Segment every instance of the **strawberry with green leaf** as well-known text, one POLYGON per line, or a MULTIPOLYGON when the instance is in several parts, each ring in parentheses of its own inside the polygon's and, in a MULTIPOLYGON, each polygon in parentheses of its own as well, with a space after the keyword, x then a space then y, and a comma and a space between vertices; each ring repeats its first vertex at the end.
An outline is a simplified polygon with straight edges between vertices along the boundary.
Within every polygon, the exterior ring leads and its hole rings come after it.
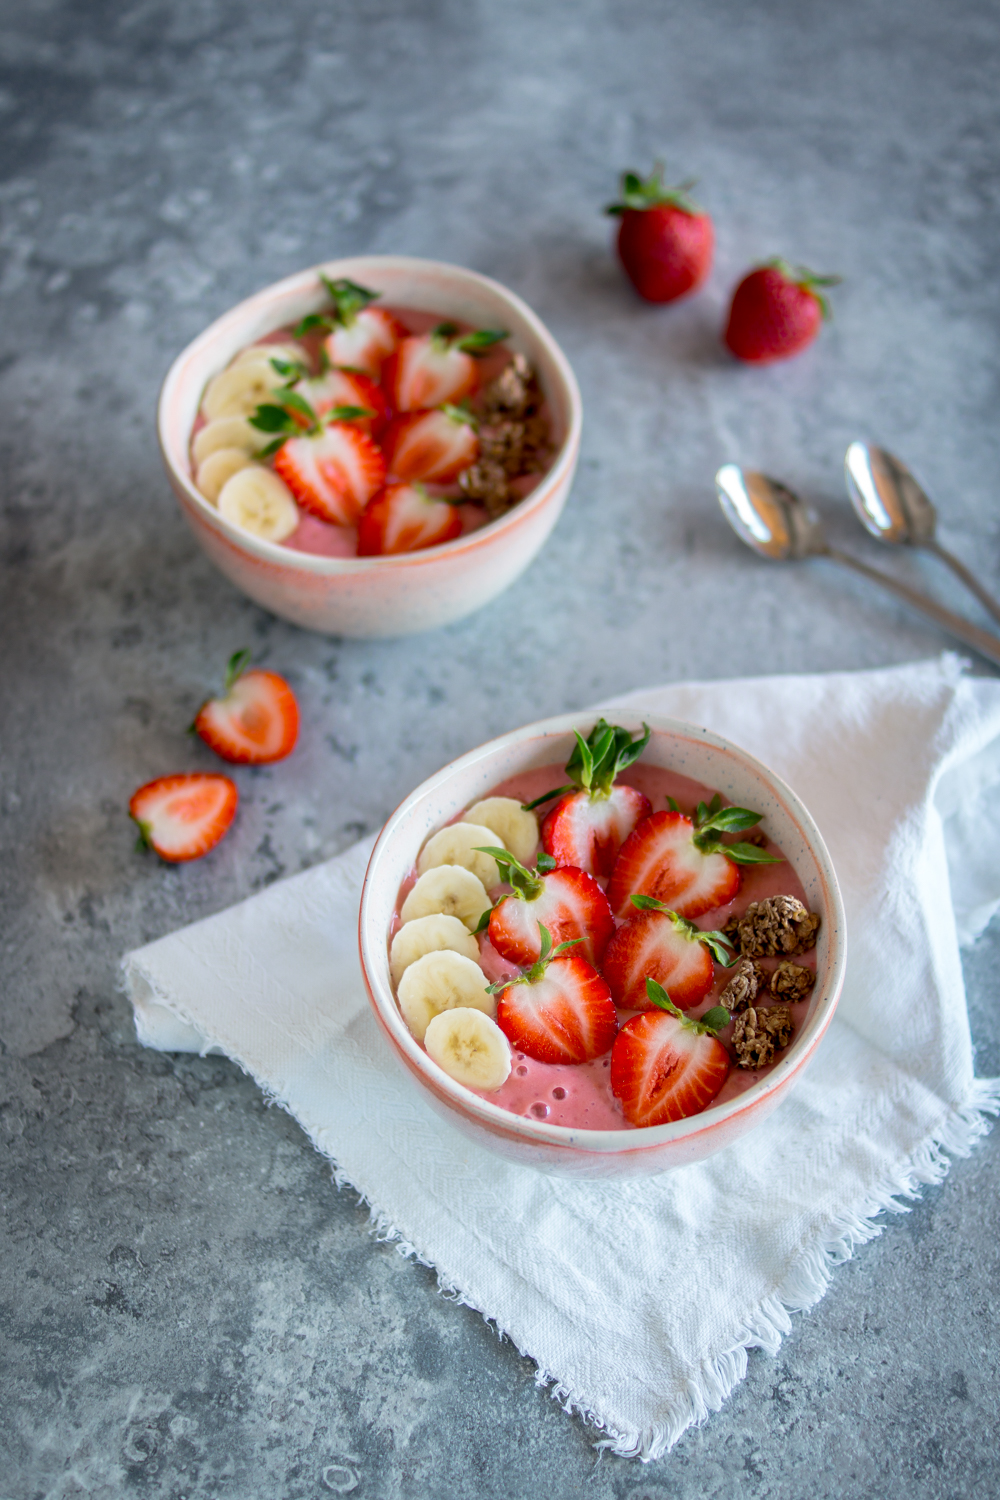
POLYGON ((751 270, 737 286, 733 295, 723 340, 732 353, 742 361, 757 364, 768 363, 795 355, 814 341, 824 321, 830 318, 830 306, 823 289, 839 284, 841 277, 816 274, 804 267, 793 266, 781 258, 775 258, 751 270))
POLYGON ((387 555, 421 550, 456 539, 462 533, 462 519, 458 507, 462 501, 431 495, 420 482, 389 484, 375 494, 366 506, 358 522, 357 556, 387 555))
POLYGON ((560 866, 573 866, 591 875, 603 877, 610 874, 623 841, 651 811, 650 801, 635 788, 616 782, 616 776, 639 758, 649 741, 651 730, 644 725, 645 734, 634 738, 629 730, 610 725, 601 717, 585 741, 575 730, 576 746, 565 767, 570 783, 536 799, 526 806, 533 809, 558 796, 559 800, 544 819, 542 830, 543 848, 560 866))
POLYGON ((741 883, 740 865, 780 863, 780 859, 747 842, 726 843, 723 836, 757 826, 762 815, 741 807, 724 807, 717 793, 709 804, 699 803, 693 819, 682 813, 672 798, 667 811, 655 813, 640 823, 621 847, 607 892, 614 914, 626 916, 633 893, 651 896, 683 917, 693 918, 727 904, 735 898, 741 883))
POLYGON ((410 412, 441 407, 446 403, 457 403, 475 392, 480 382, 476 359, 509 336, 506 331, 482 329, 463 334, 455 323, 443 322, 430 333, 403 338, 387 363, 383 377, 383 385, 396 412, 410 412))
POLYGON ((683 1011, 697 1006, 711 990, 715 979, 715 961, 727 967, 735 960, 731 943, 721 931, 704 931, 656 899, 645 895, 632 895, 630 904, 636 909, 616 931, 607 948, 602 969, 618 1008, 644 1011, 650 1007, 645 983, 649 977, 668 989, 675 1004, 683 1011))
POLYGON ((505 849, 491 848, 480 850, 493 856, 512 892, 500 898, 490 911, 482 915, 488 922, 489 941, 501 957, 523 966, 540 960, 540 932, 543 925, 557 944, 572 940, 580 943, 579 953, 595 966, 600 966, 615 925, 605 893, 593 878, 581 869, 566 866, 557 868, 551 856, 539 854, 535 871, 530 871, 505 849))
POLYGON ((389 473, 400 480, 420 480, 444 485, 455 481, 461 472, 475 462, 479 452, 476 420, 469 408, 446 403, 439 409, 405 413, 393 419, 382 442, 389 473))
POLYGON ((610 1088, 621 1103, 626 1120, 638 1127, 656 1126, 692 1116, 704 1110, 719 1093, 730 1071, 728 1051, 715 1035, 731 1020, 726 1007, 716 1005, 697 1021, 684 1015, 660 984, 649 978, 645 985, 651 1009, 631 1018, 620 1030, 611 1049, 610 1088))
POLYGON ((539 959, 518 978, 502 980, 489 987, 491 993, 500 993, 496 1022, 514 1048, 539 1061, 549 1063, 578 1064, 600 1056, 611 1046, 618 1028, 617 1013, 605 981, 583 957, 569 953, 579 939, 553 946, 550 932, 539 923, 539 959))
POLYGON ((296 337, 319 333, 325 334, 322 346, 323 356, 329 365, 363 373, 375 380, 379 379, 382 366, 405 335, 405 328, 386 310, 370 306, 381 294, 360 286, 346 278, 333 281, 321 274, 320 278, 333 304, 331 312, 308 315, 295 330, 296 337))
POLYGON ((606 212, 621 219, 616 245, 623 267, 639 294, 649 302, 669 303, 701 287, 711 268, 715 234, 711 219, 689 196, 693 181, 671 188, 663 184, 663 167, 659 163, 650 177, 644 180, 630 172, 623 174, 621 199, 607 208, 606 212))
POLYGON ((385 465, 382 453, 369 434, 360 429, 357 422, 375 415, 369 408, 350 406, 334 407, 319 416, 301 394, 288 387, 275 393, 275 401, 259 406, 249 423, 272 438, 258 456, 272 456, 275 471, 304 508, 333 525, 352 526, 385 480, 385 465))

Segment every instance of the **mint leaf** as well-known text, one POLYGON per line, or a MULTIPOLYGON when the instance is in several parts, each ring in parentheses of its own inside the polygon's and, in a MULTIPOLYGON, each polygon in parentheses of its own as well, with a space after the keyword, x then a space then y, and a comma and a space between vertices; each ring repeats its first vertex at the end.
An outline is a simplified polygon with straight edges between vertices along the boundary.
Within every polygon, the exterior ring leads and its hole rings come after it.
POLYGON ((501 342, 509 337, 509 332, 502 330, 477 330, 456 340, 455 347, 465 352, 476 355, 501 342))
POLYGON ((665 989, 656 981, 651 978, 647 977, 645 983, 647 997, 657 1007, 668 1012, 678 1018, 683 1020, 683 1014, 671 1000, 665 989))
POLYGON ((723 853, 726 858, 735 863, 745 865, 779 863, 784 861, 778 856, 773 855, 753 845, 745 843, 735 843, 730 845, 721 845, 718 852, 723 853))
POLYGON ((697 1025, 699 1029, 714 1034, 725 1026, 731 1019, 730 1012, 723 1006, 719 1005, 712 1008, 698 1019, 697 1025))

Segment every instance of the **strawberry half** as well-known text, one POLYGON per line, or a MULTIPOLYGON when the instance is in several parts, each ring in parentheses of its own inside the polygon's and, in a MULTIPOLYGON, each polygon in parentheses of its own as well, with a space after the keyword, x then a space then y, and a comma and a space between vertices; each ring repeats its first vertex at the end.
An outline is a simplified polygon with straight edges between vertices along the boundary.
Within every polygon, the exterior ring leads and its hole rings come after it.
POLYGON ((614 920, 606 896, 595 880, 583 870, 570 867, 554 868, 552 859, 541 854, 536 872, 529 871, 506 850, 489 849, 515 893, 501 898, 488 915, 488 935, 493 948, 505 959, 526 967, 540 959, 540 927, 542 923, 556 945, 578 939, 578 954, 598 968, 614 931, 614 920))
POLYGON ((682 916, 690 919, 733 901, 741 883, 740 865, 781 862, 754 845, 743 843, 723 844, 720 834, 751 828, 762 816, 740 807, 722 807, 718 794, 709 805, 699 804, 694 819, 682 814, 674 803, 668 811, 655 813, 640 823, 621 847, 608 888, 609 901, 616 916, 626 916, 633 893, 653 897, 682 916))
MULTIPOLYGON (((385 464, 381 451, 369 435, 347 421, 335 421, 319 431, 287 439, 273 456, 274 468, 303 507, 331 524, 349 526, 355 523, 370 499, 382 486, 385 476, 385 464)), ((342 412, 344 408, 334 408, 334 412, 342 412)))
POLYGON ((541 833, 544 850, 561 866, 573 866, 595 876, 609 876, 623 841, 652 809, 648 799, 633 787, 614 785, 616 775, 639 758, 650 738, 650 729, 644 725, 645 735, 634 740, 629 730, 608 724, 602 717, 585 740, 575 731, 577 744, 565 768, 571 783, 541 796, 527 806, 534 808, 555 797, 561 798, 546 816, 541 833))
POLYGON ((446 403, 457 402, 475 391, 480 380, 474 356, 509 336, 504 331, 480 330, 463 335, 453 323, 442 323, 430 333, 405 338, 388 361, 383 376, 383 385, 398 413, 439 407, 446 403))
POLYGON ((410 552, 434 546, 455 539, 462 532, 462 519, 455 502, 430 496, 420 483, 388 485, 369 502, 358 523, 358 557, 410 552))
POLYGON ((633 905, 640 909, 618 928, 608 946, 602 968, 616 1005, 622 1009, 645 1010, 651 1007, 645 981, 652 979, 668 990, 677 1007, 685 1011, 699 1004, 711 990, 715 976, 714 958, 726 966, 734 961, 731 945, 721 932, 705 932, 650 897, 639 895, 631 898, 633 905))
POLYGON ((605 981, 584 958, 564 954, 571 943, 552 948, 551 935, 540 925, 540 958, 523 976, 513 981, 498 981, 491 991, 502 991, 497 1010, 497 1023, 514 1048, 539 1061, 550 1063, 582 1063, 606 1053, 618 1030, 617 1014, 605 981))
POLYGON ((160 777, 139 788, 130 799, 129 813, 140 829, 140 846, 151 848, 168 862, 183 862, 199 858, 211 850, 224 836, 231 824, 237 808, 238 794, 236 786, 229 777, 216 773, 191 773, 160 777))
POLYGON ((369 414, 353 419, 355 424, 377 436, 383 431, 389 419, 388 404, 379 385, 365 374, 338 369, 330 369, 322 375, 300 381, 292 389, 304 398, 319 418, 337 408, 352 407, 369 414))
POLYGON ((299 713, 296 699, 287 682, 278 674, 258 668, 246 670, 250 657, 248 650, 234 653, 228 664, 223 697, 207 700, 200 709, 191 727, 221 758, 234 763, 264 764, 280 760, 289 755, 296 744, 299 726, 299 713))
POLYGON ((461 472, 477 460, 479 445, 474 418, 467 410, 448 404, 437 410, 408 413, 394 418, 383 441, 388 473, 401 480, 420 480, 442 484, 452 483, 461 472))
POLYGON ((730 1069, 729 1054, 714 1033, 731 1019, 725 1007, 715 1007, 697 1022, 682 1015, 658 983, 648 981, 648 999, 658 1009, 635 1016, 622 1027, 612 1046, 610 1076, 612 1091, 620 1101, 627 1121, 641 1128, 658 1125, 695 1115, 705 1109, 719 1093, 730 1069))
POLYGON ((605 211, 621 219, 616 245, 621 263, 640 296, 654 303, 669 303, 697 289, 705 280, 711 267, 714 244, 714 232, 711 218, 693 203, 688 194, 693 181, 676 188, 664 187, 661 166, 645 181, 630 171, 622 176, 622 198, 605 211))
POLYGON ((306 316, 295 330, 296 337, 319 332, 326 335, 323 344, 324 357, 330 365, 357 371, 377 380, 384 362, 405 335, 406 330, 390 313, 370 306, 381 294, 362 287, 345 278, 332 281, 321 274, 320 278, 334 304, 330 312, 306 316))

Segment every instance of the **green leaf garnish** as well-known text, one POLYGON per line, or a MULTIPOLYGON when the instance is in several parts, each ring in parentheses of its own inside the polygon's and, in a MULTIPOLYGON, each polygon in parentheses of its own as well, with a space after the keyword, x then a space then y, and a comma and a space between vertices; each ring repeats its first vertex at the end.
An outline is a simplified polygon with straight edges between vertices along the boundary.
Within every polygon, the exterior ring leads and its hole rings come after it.
POLYGON ((234 653, 229 660, 225 677, 224 691, 227 695, 235 683, 248 667, 252 659, 252 652, 245 648, 234 653))
POLYGON ((537 983, 542 977, 549 963, 584 940, 583 937, 565 941, 553 947, 551 934, 543 924, 539 922, 540 950, 539 959, 521 974, 507 979, 502 979, 487 987, 487 992, 493 994, 498 993, 510 986, 523 983, 532 984, 537 983))
POLYGON ((557 862, 552 856, 542 851, 537 857, 536 866, 540 873, 548 873, 557 868, 557 862))
POLYGON ((733 844, 721 846, 720 851, 731 861, 738 864, 748 865, 778 863, 783 861, 780 857, 771 854, 757 846, 742 842, 738 842, 733 844))
MULTIPOLYGON (((492 914, 493 907, 492 906, 485 909, 481 914, 476 927, 472 930, 474 935, 478 934, 488 929, 490 918, 492 914)), ((496 904, 500 904, 499 900, 496 904)))
POLYGON ((668 809, 676 813, 681 813, 681 809, 676 801, 673 797, 669 796, 666 799, 668 809))
POLYGON ((345 422, 374 417, 378 414, 372 409, 359 406, 345 405, 331 408, 322 414, 321 420, 323 425, 328 425, 334 422, 345 422))
POLYGON ((313 313, 306 316, 293 329, 294 337, 300 337, 319 332, 328 333, 336 326, 334 320, 330 315, 313 313))
POLYGON ((288 361, 273 357, 269 362, 279 375, 288 382, 292 383, 307 376, 309 371, 306 366, 298 361, 288 361))
POLYGON ((500 868, 504 878, 522 900, 533 901, 540 896, 544 887, 537 874, 530 871, 524 866, 507 850, 496 847, 481 847, 476 851, 492 856, 500 868))
POLYGON ((705 854, 719 853, 737 864, 765 864, 783 862, 779 856, 772 855, 754 845, 742 842, 724 844, 721 838, 721 834, 741 831, 760 823, 762 815, 745 808, 721 806, 721 799, 717 793, 709 806, 699 803, 694 820, 696 830, 692 840, 696 848, 705 854))
POLYGON ((646 982, 647 997, 651 1003, 679 1019, 684 1027, 698 1034, 714 1034, 730 1021, 730 1012, 722 1005, 712 1008, 697 1020, 686 1016, 671 1000, 665 989, 651 978, 647 977, 646 982))
POLYGON ((723 1028, 731 1019, 730 1013, 726 1007, 719 1005, 713 1007, 699 1018, 698 1023, 705 1031, 714 1033, 723 1028))
POLYGON ((279 432, 287 433, 301 431, 299 424, 295 423, 283 406, 272 403, 266 403, 257 407, 254 414, 248 419, 251 425, 261 431, 270 433, 279 432))
POLYGON ((333 303, 335 320, 340 326, 351 327, 358 313, 382 294, 363 287, 343 277, 332 281, 320 272, 320 277, 333 303))
POLYGON ((780 257, 773 257, 766 261, 759 263, 760 267, 776 269, 787 280, 812 293, 819 305, 824 321, 828 321, 833 317, 829 301, 819 289, 840 285, 843 279, 838 275, 820 275, 803 266, 792 264, 780 257))
POLYGON ((443 403, 439 410, 457 424, 471 426, 474 430, 478 429, 478 419, 471 409, 465 403, 457 405, 449 403, 443 403))
POLYGON ((661 913, 669 918, 680 935, 689 941, 703 943, 709 950, 716 962, 726 967, 731 966, 736 955, 730 939, 722 932, 717 930, 701 930, 695 923, 673 911, 658 899, 639 893, 630 895, 630 902, 639 910, 653 910, 661 913))
POLYGON ((643 724, 644 734, 634 738, 629 730, 608 724, 602 717, 594 726, 586 740, 575 730, 577 744, 566 765, 566 771, 578 789, 588 791, 593 801, 602 800, 609 796, 617 775, 637 760, 649 742, 651 731, 648 725, 643 724))
POLYGON ((523 811, 533 810, 544 803, 556 797, 578 789, 575 785, 571 783, 546 793, 530 802, 521 805, 523 811))
POLYGON ((456 340, 455 347, 475 356, 509 337, 508 331, 502 330, 484 330, 475 331, 456 340))

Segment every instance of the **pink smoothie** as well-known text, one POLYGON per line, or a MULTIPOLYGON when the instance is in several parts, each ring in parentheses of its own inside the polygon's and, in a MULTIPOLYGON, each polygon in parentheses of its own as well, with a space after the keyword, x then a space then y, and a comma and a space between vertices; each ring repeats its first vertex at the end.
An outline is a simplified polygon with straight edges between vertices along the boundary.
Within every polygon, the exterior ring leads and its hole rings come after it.
MULTIPOLYGON (((623 1130, 637 1129, 625 1119, 610 1086, 610 1053, 583 1065, 546 1064, 514 1052, 511 1075, 501 1089, 493 1093, 474 1092, 514 1114, 576 1129, 623 1130)), ((720 929, 734 913, 741 913, 753 902, 779 894, 793 895, 805 904, 805 891, 790 865, 741 866, 742 884, 735 900, 696 919, 701 930, 720 929)), ((713 789, 677 773, 639 763, 622 773, 618 780, 643 792, 652 804, 653 812, 665 810, 669 796, 687 813, 714 795, 713 789)), ((518 774, 484 795, 511 797, 526 803, 565 782, 565 770, 559 764, 518 774)), ((748 1090, 775 1066, 755 1071, 738 1067, 734 1061, 724 1085, 712 1104, 721 1104, 748 1090)), ((497 954, 485 933, 479 935, 481 965, 489 982, 518 975, 520 969, 497 954)), ((715 1005, 732 972, 717 965, 714 989, 701 1005, 687 1013, 700 1016, 715 1005)), ((417 875, 413 871, 401 888, 389 941, 399 926, 398 912, 417 875)), ((810 997, 790 1007, 796 1033, 806 1016, 810 997)), ((795 963, 815 968, 815 951, 794 958, 795 963)), ((769 840, 766 846, 768 852, 781 858, 781 849, 769 840)), ((773 969, 779 960, 761 959, 763 969, 773 969)), ((728 1045, 732 1023, 718 1034, 728 1045)), ((622 1024, 636 1012, 619 1010, 619 1019, 622 1024)), ((490 893, 493 898, 510 888, 503 886, 490 893)), ((537 809, 541 819, 552 804, 537 809)))

